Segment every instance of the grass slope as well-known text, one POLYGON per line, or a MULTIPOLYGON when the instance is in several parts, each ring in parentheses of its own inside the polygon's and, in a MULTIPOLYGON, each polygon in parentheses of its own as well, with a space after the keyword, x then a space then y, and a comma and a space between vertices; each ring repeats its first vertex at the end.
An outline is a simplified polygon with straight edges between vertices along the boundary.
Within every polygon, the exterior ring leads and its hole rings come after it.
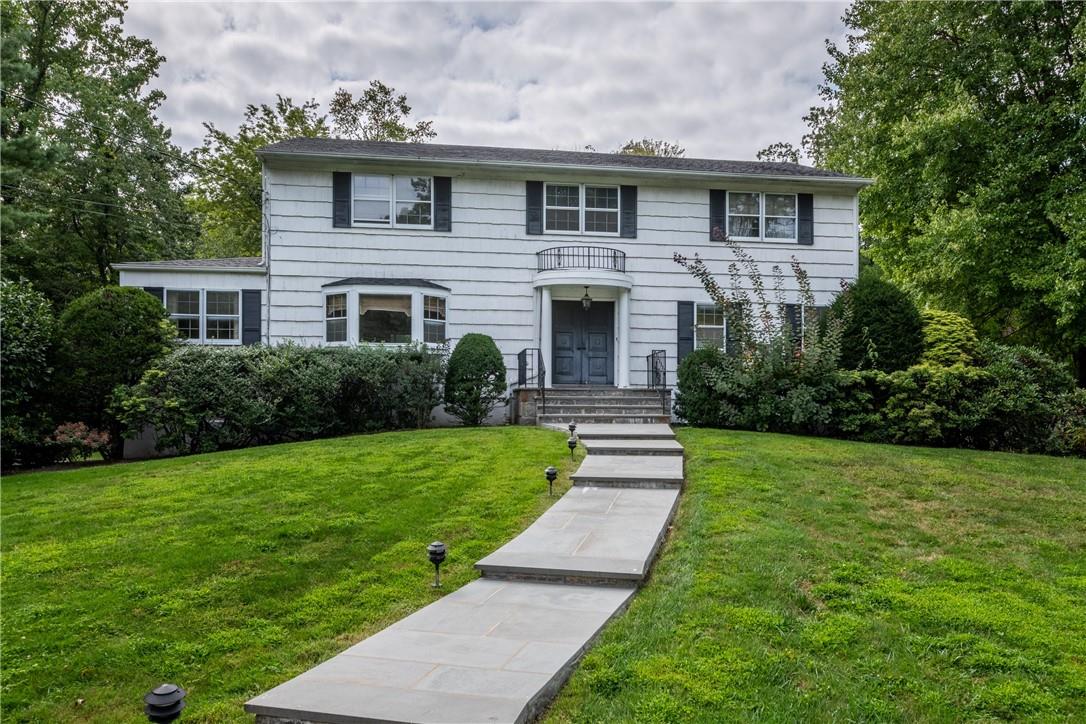
POLYGON ((570 464, 562 433, 510 427, 390 433, 277 446, 183 458, 4 478, 2 486, 2 702, 5 721, 142 721, 142 693, 166 679, 189 689, 188 722, 244 721, 241 705, 249 697, 283 681, 440 596, 428 586, 432 573, 424 548, 433 539, 445 540, 451 552, 443 571, 447 592, 476 577, 471 564, 520 531, 549 504, 542 468, 556 463, 567 476, 570 464))
POLYGON ((845 721, 1086 720, 1086 461, 971 451, 909 448, 764 434, 687 429, 679 434, 687 452, 687 487, 673 534, 648 584, 590 652, 551 711, 550 721, 602 722, 845 721))

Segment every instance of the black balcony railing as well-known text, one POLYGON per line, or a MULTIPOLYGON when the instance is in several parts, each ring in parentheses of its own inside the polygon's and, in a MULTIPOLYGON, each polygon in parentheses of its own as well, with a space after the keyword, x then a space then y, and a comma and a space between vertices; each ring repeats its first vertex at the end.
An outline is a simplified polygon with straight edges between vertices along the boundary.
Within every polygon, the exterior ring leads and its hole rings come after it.
POLYGON ((565 269, 594 269, 612 271, 625 272, 625 253, 620 250, 602 247, 582 246, 568 246, 546 249, 537 253, 537 271, 547 271, 565 269))

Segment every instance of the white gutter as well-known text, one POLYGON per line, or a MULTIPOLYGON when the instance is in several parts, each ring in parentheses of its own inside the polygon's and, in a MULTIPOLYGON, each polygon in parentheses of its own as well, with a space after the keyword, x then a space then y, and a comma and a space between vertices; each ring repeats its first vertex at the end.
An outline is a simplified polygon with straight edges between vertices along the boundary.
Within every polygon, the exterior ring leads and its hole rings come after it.
POLYGON ((588 164, 553 164, 536 162, 442 159, 436 158, 377 155, 372 154, 283 152, 256 151, 258 157, 285 160, 301 159, 305 160, 362 161, 389 163, 402 163, 406 162, 442 166, 473 166, 515 170, 526 169, 544 171, 604 173, 627 175, 649 175, 709 180, 720 179, 767 180, 862 187, 874 184, 874 179, 863 177, 853 177, 789 175, 639 168, 588 164))
POLYGON ((112 269, 121 270, 140 271, 185 272, 216 272, 250 274, 258 274, 263 275, 267 273, 265 266, 255 267, 234 267, 212 266, 165 266, 148 263, 129 262, 111 264, 112 269))

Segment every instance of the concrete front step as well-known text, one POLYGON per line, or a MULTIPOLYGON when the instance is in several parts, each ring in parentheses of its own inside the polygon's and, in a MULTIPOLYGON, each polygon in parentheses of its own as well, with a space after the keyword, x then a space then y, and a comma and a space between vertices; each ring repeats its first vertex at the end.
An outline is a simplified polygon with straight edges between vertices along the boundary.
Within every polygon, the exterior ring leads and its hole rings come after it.
POLYGON ((560 405, 547 404, 545 414, 550 415, 585 416, 590 415, 614 415, 663 416, 668 415, 669 411, 664 411, 658 406, 601 405, 582 406, 560 405))
POLYGON ((488 722, 516 724, 533 720, 556 692, 602 627, 628 603, 634 588, 573 586, 480 579, 472 582, 289 681, 248 701, 244 708, 261 723, 335 722, 341 724, 384 722, 488 722))
POLYGON ((596 487, 575 487, 569 491, 525 531, 501 548, 477 562, 475 567, 487 578, 600 585, 632 586, 644 579, 673 515, 678 498, 678 489, 662 490, 621 489, 596 487))
POLYGON ((670 389, 663 390, 643 388, 587 387, 555 387, 546 389, 546 396, 579 396, 602 397, 654 396, 658 398, 661 394, 670 395, 670 389))
POLYGON ((657 455, 682 456, 684 451, 683 446, 677 441, 673 439, 656 439, 640 440, 597 438, 587 438, 580 442, 588 454, 593 455, 657 455))
POLYGON ((549 395, 544 399, 537 397, 536 402, 541 405, 545 403, 547 407, 556 406, 592 406, 615 407, 648 407, 660 410, 664 406, 660 398, 637 398, 633 397, 625 398, 620 397, 606 398, 560 397, 553 397, 549 395))
POLYGON ((678 489, 683 484, 683 460, 682 456, 604 455, 595 454, 586 456, 577 471, 570 476, 576 486, 601 486, 639 488, 665 488, 678 489))
POLYGON ((670 425, 663 423, 646 424, 600 423, 579 422, 576 431, 577 436, 582 440, 599 439, 628 440, 674 439, 675 435, 670 425))
MULTIPOLYGON (((576 416, 576 421, 579 429, 582 423, 595 424, 625 424, 632 425, 665 424, 670 421, 670 415, 652 414, 628 414, 608 413, 594 414, 581 414, 576 416)), ((568 424, 571 416, 550 412, 548 407, 548 412, 537 415, 537 423, 542 424, 568 424)))

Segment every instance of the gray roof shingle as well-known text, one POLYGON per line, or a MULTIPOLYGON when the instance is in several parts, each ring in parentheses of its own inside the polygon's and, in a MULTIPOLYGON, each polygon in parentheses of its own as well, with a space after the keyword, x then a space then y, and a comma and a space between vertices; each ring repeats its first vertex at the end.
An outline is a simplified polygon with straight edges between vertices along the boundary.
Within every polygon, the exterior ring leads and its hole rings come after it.
POLYGON ((371 159, 382 158, 393 160, 430 161, 493 164, 509 164, 564 167, 575 166, 614 170, 693 172, 697 173, 805 177, 816 179, 855 179, 846 174, 792 163, 639 156, 607 153, 420 143, 380 142, 330 138, 294 138, 262 147, 258 153, 262 155, 337 156, 371 159))
POLYGON ((263 257, 232 257, 230 258, 187 259, 128 262, 113 264, 113 268, 174 269, 201 269, 205 268, 228 269, 259 269, 263 267, 263 257))

